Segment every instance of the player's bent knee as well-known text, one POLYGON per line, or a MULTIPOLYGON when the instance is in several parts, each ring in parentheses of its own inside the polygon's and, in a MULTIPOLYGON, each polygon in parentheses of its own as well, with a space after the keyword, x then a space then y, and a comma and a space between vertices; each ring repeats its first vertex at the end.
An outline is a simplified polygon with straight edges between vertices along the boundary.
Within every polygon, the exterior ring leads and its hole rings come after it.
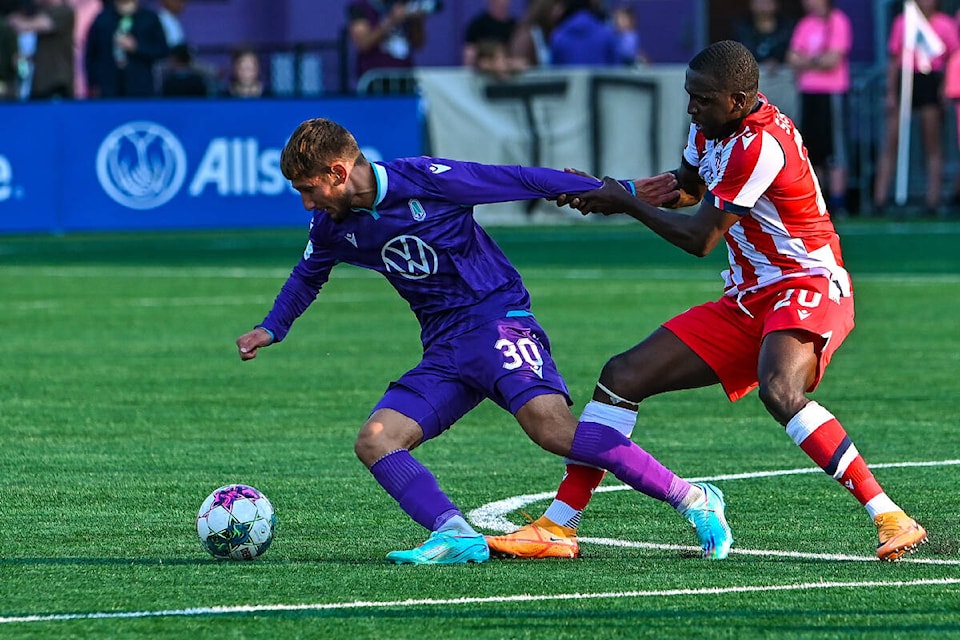
MULTIPOLYGON (((570 452, 577 423, 572 414, 568 416, 544 415, 529 416, 525 414, 520 422, 525 432, 532 441, 545 450, 556 455, 567 456, 570 452)), ((522 417, 518 415, 518 419, 522 417)))
POLYGON ((354 445, 354 450, 357 457, 369 467, 380 458, 390 452, 403 447, 391 438, 382 424, 378 422, 368 422, 361 428, 354 445))
POLYGON ((556 455, 565 456, 569 455, 572 442, 572 434, 562 433, 558 431, 549 431, 538 434, 537 438, 532 436, 531 437, 535 443, 545 450, 556 455))
POLYGON ((802 392, 783 385, 773 384, 761 384, 758 389, 758 395, 766 410, 780 423, 784 425, 809 402, 809 398, 802 392))

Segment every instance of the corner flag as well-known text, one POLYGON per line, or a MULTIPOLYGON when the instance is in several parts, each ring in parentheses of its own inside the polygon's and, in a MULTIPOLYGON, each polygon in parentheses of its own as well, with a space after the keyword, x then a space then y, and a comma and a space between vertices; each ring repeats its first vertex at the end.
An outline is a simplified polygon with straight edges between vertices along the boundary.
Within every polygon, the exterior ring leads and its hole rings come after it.
POLYGON ((901 58, 901 84, 898 127, 897 168, 895 191, 895 201, 900 205, 906 204, 909 160, 911 106, 913 89, 913 70, 915 61, 917 71, 924 74, 930 73, 932 66, 932 60, 945 53, 946 47, 943 41, 934 30, 914 0, 905 0, 903 13, 904 37, 901 58))
POLYGON ((907 0, 904 4, 904 23, 905 33, 902 59, 905 64, 912 62, 915 56, 917 70, 925 74, 930 73, 932 60, 946 52, 946 45, 932 27, 914 0, 907 0))

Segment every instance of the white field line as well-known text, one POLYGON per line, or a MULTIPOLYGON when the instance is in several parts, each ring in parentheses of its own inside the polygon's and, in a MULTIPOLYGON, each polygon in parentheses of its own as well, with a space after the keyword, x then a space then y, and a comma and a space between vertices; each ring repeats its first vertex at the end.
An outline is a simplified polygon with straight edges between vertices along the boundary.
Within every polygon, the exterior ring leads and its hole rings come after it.
MULTIPOLYGON (((268 279, 282 282, 289 273, 267 269, 254 269, 83 267, 47 268, 33 269, 0 267, 0 279, 17 277, 18 273, 75 279, 79 278, 188 279, 268 279)), ((114 298, 105 304, 126 307, 174 307, 215 306, 223 307, 272 304, 273 297, 244 298, 232 296, 217 297, 197 296, 170 298, 114 298)), ((549 270, 536 268, 524 270, 524 277, 531 286, 539 280, 602 280, 608 282, 629 282, 642 287, 637 281, 638 270, 605 270, 591 269, 549 270)), ((960 274, 868 274, 855 279, 859 281, 869 281, 903 285, 960 284, 960 274)), ((697 282, 712 296, 717 289, 717 279, 702 272, 643 269, 642 275, 645 282, 697 282)), ((71 309, 71 300, 62 298, 49 298, 35 300, 4 302, 4 310, 27 312, 43 310, 71 309)), ((362 296, 321 293, 322 304, 374 302, 390 294, 385 288, 382 293, 362 296)), ((335 273, 332 279, 364 279, 378 277, 374 273, 356 269, 346 269, 335 273)))
POLYGON ((670 597, 716 595, 778 591, 801 591, 825 589, 901 588, 919 586, 940 586, 960 584, 960 578, 940 578, 893 581, 821 582, 775 585, 755 585, 745 586, 587 593, 545 594, 522 594, 507 596, 473 597, 442 599, 413 599, 393 601, 360 601, 333 603, 223 606, 167 610, 60 614, 44 614, 0 617, 0 624, 86 620, 177 617, 224 615, 273 612, 347 610, 356 609, 377 609, 507 603, 523 603, 551 601, 670 597))
MULTIPOLYGON (((862 556, 843 554, 815 553, 759 549, 744 549, 735 547, 730 550, 730 554, 759 557, 771 557, 846 562, 880 562, 878 556, 862 556)), ((617 539, 589 537, 578 537, 578 541, 622 548, 633 548, 680 551, 700 554, 702 550, 699 546, 678 545, 629 541, 617 539)), ((897 562, 905 564, 919 564, 945 566, 960 566, 960 560, 904 556, 897 562)))
MULTIPOLYGON (((553 498, 556 492, 544 492, 535 494, 516 496, 489 503, 469 512, 468 517, 471 522, 481 528, 505 532, 514 530, 518 526, 506 518, 507 514, 525 507, 532 503, 553 498)), ((834 561, 874 562, 880 560, 875 556, 860 556, 840 554, 793 552, 789 551, 744 549, 734 547, 729 553, 734 554, 767 557, 777 557, 834 561)), ((800 474, 822 473, 821 468, 805 468, 729 474, 687 479, 691 482, 709 482, 751 479, 800 474)), ((627 548, 638 548, 700 552, 700 547, 642 542, 606 538, 580 537, 580 542, 627 548)), ((948 466, 960 465, 960 459, 947 460, 873 464, 868 466, 873 469, 948 466)), ((923 564, 960 566, 960 560, 916 557, 904 557, 900 562, 923 564)), ((629 486, 621 484, 597 488, 596 493, 616 491, 633 490, 629 486)))
MULTIPOLYGON (((61 267, 34 267, 0 266, 0 274, 13 278, 23 276, 78 279, 83 278, 230 279, 266 279, 284 281, 291 269, 232 267, 176 267, 80 266, 69 265, 61 267)), ((701 281, 719 293, 721 281, 716 269, 691 268, 682 270, 639 267, 575 268, 571 269, 538 267, 521 268, 521 273, 528 279, 542 278, 553 280, 588 280, 599 279, 611 281, 629 280, 635 282, 639 274, 648 281, 701 281)), ((853 273, 854 282, 864 280, 908 284, 954 284, 960 282, 960 274, 948 273, 865 273, 860 275, 853 273)), ((331 279, 367 279, 380 277, 375 273, 361 268, 347 267, 334 270, 331 279)))
MULTIPOLYGON (((468 512, 468 519, 477 526, 495 531, 505 532, 514 530, 518 526, 506 518, 507 514, 516 511, 536 502, 553 498, 556 490, 552 491, 515 496, 489 503, 468 512)), ((816 473, 823 473, 819 467, 739 473, 697 478, 688 478, 688 482, 709 482, 750 479, 816 473)), ((884 463, 867 465, 872 469, 947 466, 960 465, 960 458, 950 460, 889 463, 884 463)), ((619 485, 597 487, 596 493, 628 490, 632 490, 628 485, 619 485)))
MULTIPOLYGON (((274 302, 275 296, 244 297, 232 296, 217 297, 203 296, 191 296, 193 297, 153 298, 114 298, 99 305, 108 308, 149 308, 194 307, 262 306, 269 307, 274 302)), ((70 300, 52 299, 7 303, 3 308, 10 311, 34 311, 38 310, 59 311, 73 311, 70 300)), ((382 300, 384 296, 334 293, 328 294, 322 293, 322 304, 349 304, 377 302, 382 300)), ((75 300, 77 304, 89 305, 89 301, 75 300)))

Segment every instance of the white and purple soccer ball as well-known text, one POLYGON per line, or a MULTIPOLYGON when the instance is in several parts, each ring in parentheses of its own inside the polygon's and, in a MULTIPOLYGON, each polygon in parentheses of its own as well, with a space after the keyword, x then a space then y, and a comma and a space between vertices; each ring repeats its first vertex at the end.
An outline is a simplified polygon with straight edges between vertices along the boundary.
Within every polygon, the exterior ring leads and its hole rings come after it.
POLYGON ((211 493, 202 504, 196 519, 196 530, 203 548, 217 559, 251 560, 265 553, 272 542, 276 526, 276 515, 272 505, 265 495, 253 487, 241 484, 221 486, 211 493))

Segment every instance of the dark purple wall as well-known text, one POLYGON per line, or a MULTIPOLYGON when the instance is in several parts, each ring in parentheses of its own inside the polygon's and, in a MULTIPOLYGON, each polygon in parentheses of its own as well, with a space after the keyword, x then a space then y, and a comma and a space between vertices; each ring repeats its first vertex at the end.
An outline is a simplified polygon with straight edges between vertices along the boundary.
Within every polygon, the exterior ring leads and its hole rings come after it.
MULTIPOLYGON (((268 2, 261 0, 190 0, 182 18, 189 38, 196 46, 228 46, 238 43, 259 44, 328 41, 335 41, 345 25, 347 0, 275 0, 268 2)), ((697 0, 635 0, 639 18, 638 29, 651 57, 659 62, 684 62, 695 52, 697 0)), ((467 23, 484 5, 483 0, 446 0, 442 12, 428 18, 428 43, 417 55, 418 64, 444 66, 459 65, 463 33, 467 23)), ((521 15, 526 4, 525 0, 514 0, 515 15, 521 15)))
MULTIPOLYGON (((190 0, 182 18, 189 38, 199 48, 229 48, 237 44, 270 45, 286 45, 297 43, 336 42, 346 23, 346 8, 348 0, 190 0)), ((638 27, 644 48, 653 62, 684 63, 696 52, 707 29, 698 16, 699 8, 710 4, 699 0, 631 0, 638 14, 638 27)), ((447 66, 460 64, 463 32, 470 19, 484 7, 484 0, 445 0, 442 12, 428 18, 428 43, 416 56, 417 63, 424 66, 447 66)), ((854 61, 871 63, 874 59, 873 32, 873 3, 860 0, 836 0, 836 5, 848 13, 855 23, 854 61)), ((324 63, 328 77, 335 75, 335 58, 332 50, 324 63)), ((526 0, 513 0, 515 15, 522 15, 526 0)))

